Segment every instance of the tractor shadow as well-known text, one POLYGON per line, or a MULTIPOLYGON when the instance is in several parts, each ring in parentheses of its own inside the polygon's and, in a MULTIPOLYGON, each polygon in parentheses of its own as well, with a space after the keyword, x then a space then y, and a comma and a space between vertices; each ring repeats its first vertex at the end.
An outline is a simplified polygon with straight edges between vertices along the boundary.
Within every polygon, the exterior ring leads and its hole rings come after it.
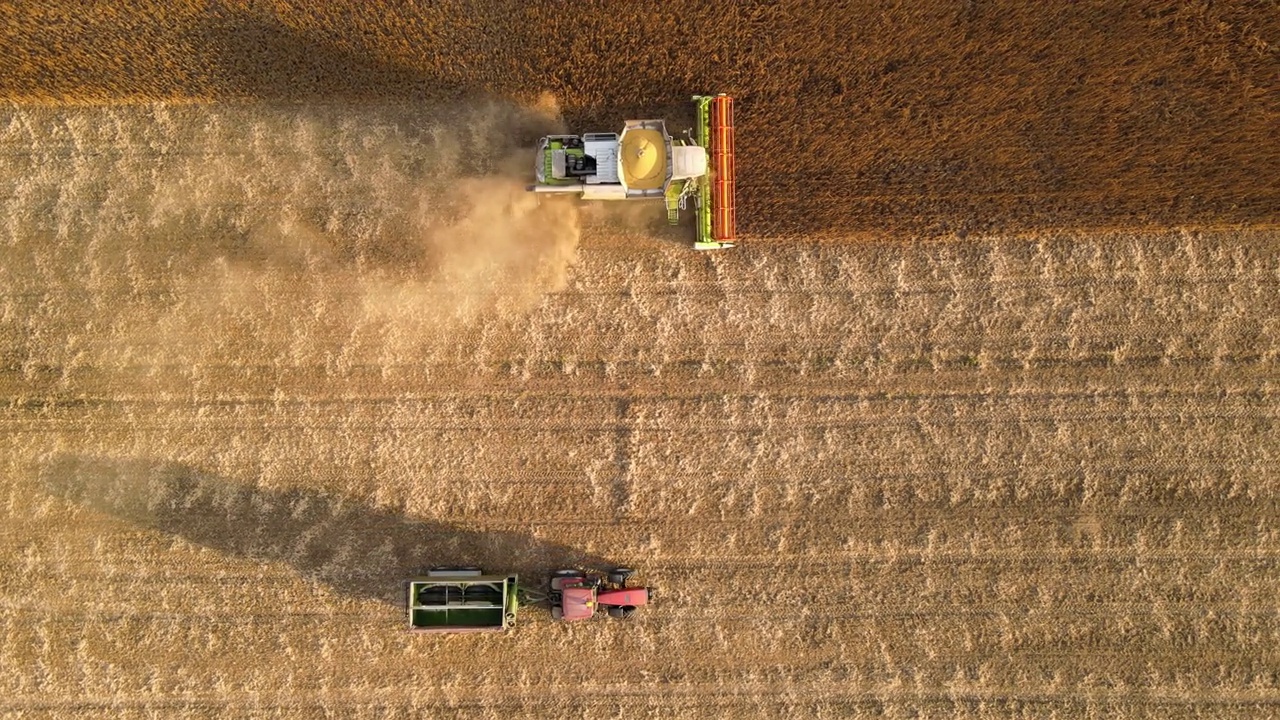
POLYGON ((434 566, 475 565, 492 572, 517 572, 531 588, 540 586, 555 569, 563 567, 609 568, 615 565, 600 557, 523 533, 470 530, 443 522, 411 518, 389 509, 374 507, 355 499, 308 490, 274 491, 232 482, 182 463, 147 459, 115 459, 63 455, 42 466, 38 479, 44 491, 86 508, 229 555, 260 561, 289 564, 303 578, 328 585, 342 595, 403 606, 403 581, 434 566))

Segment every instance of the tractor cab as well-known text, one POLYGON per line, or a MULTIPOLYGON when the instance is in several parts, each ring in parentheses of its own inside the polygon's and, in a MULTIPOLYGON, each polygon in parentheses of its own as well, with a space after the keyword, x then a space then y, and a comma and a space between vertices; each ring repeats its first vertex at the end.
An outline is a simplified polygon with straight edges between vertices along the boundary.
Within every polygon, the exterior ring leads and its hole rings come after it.
POLYGON ((593 615, 597 602, 594 588, 583 586, 575 586, 562 589, 560 607, 561 611, 559 620, 571 621, 590 619, 593 615))

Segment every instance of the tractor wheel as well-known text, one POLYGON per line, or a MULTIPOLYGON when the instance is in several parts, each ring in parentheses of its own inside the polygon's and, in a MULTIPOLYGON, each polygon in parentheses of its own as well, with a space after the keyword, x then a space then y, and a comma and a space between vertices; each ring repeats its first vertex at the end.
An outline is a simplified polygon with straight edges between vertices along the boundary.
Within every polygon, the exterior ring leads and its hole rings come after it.
POLYGON ((628 568, 616 568, 608 573, 608 581, 612 584, 624 587, 628 579, 635 571, 628 568))
POLYGON ((572 569, 562 569, 554 571, 553 576, 556 577, 568 576, 581 575, 580 571, 572 569))
POLYGON ((632 618, 635 614, 637 609, 635 606, 624 606, 620 608, 622 612, 621 617, 628 619, 632 618))
POLYGON ((609 607, 607 611, 608 615, 612 618, 621 619, 625 617, 624 613, 624 609, 620 607, 609 607))
POLYGON ((551 611, 551 615, 553 619, 557 621, 562 620, 563 616, 563 608, 560 606, 552 606, 551 611))

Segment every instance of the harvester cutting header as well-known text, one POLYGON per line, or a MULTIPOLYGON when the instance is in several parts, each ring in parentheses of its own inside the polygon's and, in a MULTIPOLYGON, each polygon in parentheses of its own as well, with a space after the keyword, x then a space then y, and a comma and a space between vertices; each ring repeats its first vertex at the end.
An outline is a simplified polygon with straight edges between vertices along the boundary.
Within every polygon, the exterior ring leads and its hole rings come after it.
POLYGON ((573 193, 587 200, 624 200, 665 199, 669 222, 674 225, 692 197, 697 214, 697 238, 694 247, 700 250, 732 248, 736 239, 734 140, 732 97, 724 95, 694 97, 698 118, 695 138, 677 139, 670 136, 663 120, 627 120, 621 133, 589 133, 582 135, 551 135, 541 139, 535 168, 537 181, 529 190, 541 193, 573 193))

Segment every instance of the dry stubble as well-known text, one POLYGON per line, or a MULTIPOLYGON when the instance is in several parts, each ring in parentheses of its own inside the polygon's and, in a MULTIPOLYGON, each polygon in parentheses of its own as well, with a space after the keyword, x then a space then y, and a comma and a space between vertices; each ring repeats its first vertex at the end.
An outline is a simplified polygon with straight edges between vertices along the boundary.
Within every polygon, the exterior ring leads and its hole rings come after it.
MULTIPOLYGON (((240 711, 293 717, 426 712, 437 718, 582 712, 663 717, 1042 716, 1051 712, 1148 717, 1264 715, 1277 701, 1277 456, 1275 397, 1280 281, 1275 233, 1044 238, 949 245, 755 243, 712 258, 642 236, 591 236, 571 282, 509 322, 484 320, 415 354, 349 341, 372 322, 299 282, 219 298, 245 332, 193 362, 181 341, 162 351, 139 343, 126 364, 106 306, 149 309, 178 294, 133 295, 122 288, 166 288, 197 271, 157 262, 121 277, 113 262, 147 255, 148 240, 104 227, 61 235, 10 234, 8 258, 28 258, 36 273, 6 272, 6 478, 3 592, 5 710, 12 714, 201 716, 240 711), (574 557, 639 565, 662 599, 632 625, 557 626, 535 610, 510 637, 436 640, 405 636, 400 611, 386 600, 407 568, 459 553, 501 568, 506 557, 530 575, 574 557), (277 308, 309 308, 287 318, 302 350, 281 355, 277 308), (141 499, 85 499, 95 482, 142 488, 141 499), (93 254, 108 237, 117 252, 93 254)), ((247 200, 221 212, 247 217, 263 209, 247 200)), ((269 277, 271 257, 245 264, 269 277)))

